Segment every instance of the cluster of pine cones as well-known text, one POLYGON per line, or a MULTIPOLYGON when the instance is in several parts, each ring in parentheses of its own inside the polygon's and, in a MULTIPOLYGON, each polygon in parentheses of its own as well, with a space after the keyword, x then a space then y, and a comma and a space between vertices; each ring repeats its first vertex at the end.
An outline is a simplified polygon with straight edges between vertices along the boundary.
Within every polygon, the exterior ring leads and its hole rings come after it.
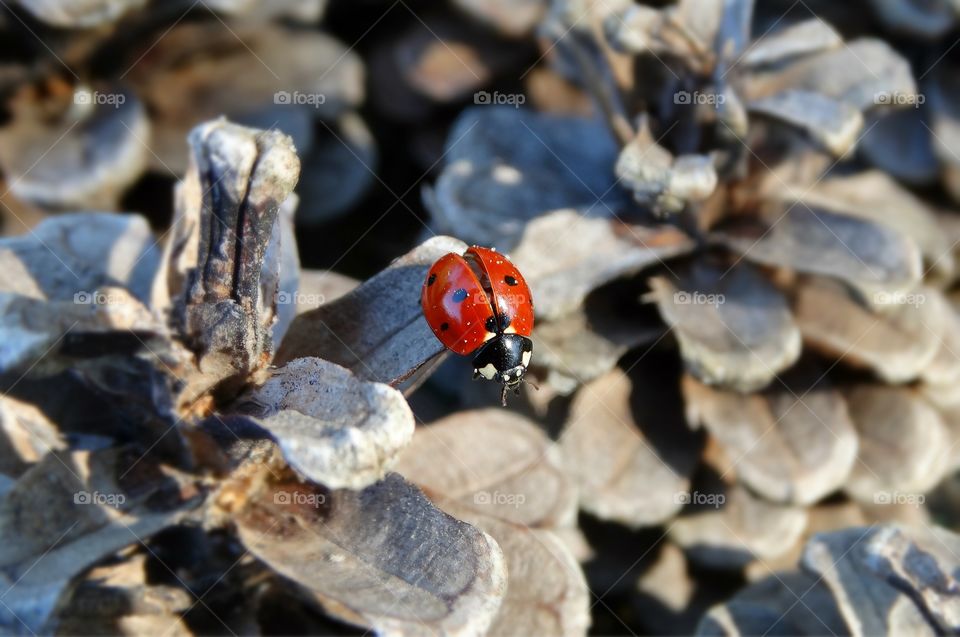
POLYGON ((0 532, 0 627, 4 634, 119 635, 291 634, 638 635, 922 635, 960 632, 960 536, 956 535, 960 449, 960 215, 959 4, 954 0, 769 0, 363 0, 11 0, 0 5, 0 532), (510 254, 531 287, 537 311, 530 387, 504 410, 492 384, 472 382, 470 360, 445 353, 422 317, 418 291, 432 262, 473 244, 510 254))

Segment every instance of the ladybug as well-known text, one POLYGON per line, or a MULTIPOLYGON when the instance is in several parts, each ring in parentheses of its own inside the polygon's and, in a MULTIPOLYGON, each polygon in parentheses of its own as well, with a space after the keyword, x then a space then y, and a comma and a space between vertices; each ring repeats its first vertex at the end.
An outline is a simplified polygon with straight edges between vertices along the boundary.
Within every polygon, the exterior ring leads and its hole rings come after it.
POLYGON ((463 254, 448 253, 436 261, 429 270, 422 288, 421 303, 425 317, 434 334, 447 348, 460 355, 473 354, 474 377, 502 383, 501 401, 505 406, 508 389, 518 394, 529 364, 533 348, 530 336, 534 322, 534 308, 528 285, 519 271, 505 256, 490 248, 472 246, 463 254))

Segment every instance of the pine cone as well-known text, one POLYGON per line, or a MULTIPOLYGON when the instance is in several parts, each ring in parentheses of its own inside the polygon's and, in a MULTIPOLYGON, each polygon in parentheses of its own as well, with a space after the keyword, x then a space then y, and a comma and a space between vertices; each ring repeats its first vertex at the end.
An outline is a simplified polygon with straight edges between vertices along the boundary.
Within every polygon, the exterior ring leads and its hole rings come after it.
POLYGON ((21 0, 0 14, 0 31, 30 48, 0 67, 3 238, 0 242, 0 525, 8 542, 0 551, 0 627, 13 634, 211 634, 218 633, 554 635, 613 634, 936 634, 958 632, 955 469, 960 468, 960 321, 955 304, 958 168, 950 34, 958 21, 950 2, 807 3, 685 0, 648 6, 625 0, 451 0, 447 3, 185 2, 21 0), (472 381, 469 361, 446 352, 423 318, 419 291, 431 263, 472 243, 507 251, 530 285, 537 309, 531 386, 505 410, 496 387, 472 381))

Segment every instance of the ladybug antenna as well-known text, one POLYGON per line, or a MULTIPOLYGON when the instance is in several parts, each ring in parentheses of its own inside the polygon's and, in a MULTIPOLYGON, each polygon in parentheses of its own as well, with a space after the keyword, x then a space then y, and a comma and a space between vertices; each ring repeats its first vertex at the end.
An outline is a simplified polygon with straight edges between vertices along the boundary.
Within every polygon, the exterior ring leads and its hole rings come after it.
POLYGON ((524 382, 529 385, 533 387, 535 390, 539 391, 540 389, 538 385, 532 381, 528 380, 529 379, 524 378, 524 382))

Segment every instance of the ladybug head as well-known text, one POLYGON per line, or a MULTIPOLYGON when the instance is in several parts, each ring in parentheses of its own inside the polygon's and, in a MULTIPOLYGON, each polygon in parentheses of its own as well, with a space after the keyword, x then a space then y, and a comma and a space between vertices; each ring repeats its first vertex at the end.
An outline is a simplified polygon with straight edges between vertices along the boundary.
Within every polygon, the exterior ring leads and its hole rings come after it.
POLYGON ((502 402, 506 405, 506 392, 511 389, 519 394, 519 387, 523 380, 532 354, 533 344, 529 338, 518 334, 499 334, 482 346, 477 352, 473 360, 474 368, 474 377, 503 383, 502 402))

